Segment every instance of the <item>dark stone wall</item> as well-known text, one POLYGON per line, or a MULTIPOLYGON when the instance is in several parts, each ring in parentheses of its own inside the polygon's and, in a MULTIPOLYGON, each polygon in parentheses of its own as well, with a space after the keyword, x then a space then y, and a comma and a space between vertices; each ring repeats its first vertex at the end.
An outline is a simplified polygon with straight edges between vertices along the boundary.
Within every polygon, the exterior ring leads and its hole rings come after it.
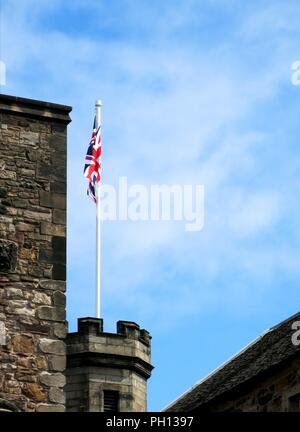
POLYGON ((244 385, 239 387, 206 405, 201 406, 199 411, 222 412, 226 411, 231 412, 284 412, 295 411, 299 412, 300 408, 300 358, 295 358, 283 363, 276 368, 271 370, 266 374, 259 376, 255 379, 244 385))
POLYGON ((65 399, 63 391, 65 380, 64 372, 66 363, 64 339, 67 331, 65 308, 66 250, 66 144, 70 107, 2 95, 0 99, 0 402, 5 401, 17 410, 34 411, 65 411, 65 399))

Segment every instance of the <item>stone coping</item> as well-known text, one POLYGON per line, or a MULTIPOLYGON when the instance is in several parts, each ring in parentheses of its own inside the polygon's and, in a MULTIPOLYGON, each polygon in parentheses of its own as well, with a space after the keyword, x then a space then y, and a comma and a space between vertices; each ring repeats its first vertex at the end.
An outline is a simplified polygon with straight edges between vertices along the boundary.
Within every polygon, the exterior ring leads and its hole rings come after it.
POLYGON ((9 113, 13 113, 19 115, 27 116, 33 118, 43 118, 49 120, 57 121, 62 123, 67 124, 71 121, 69 114, 73 108, 69 106, 37 100, 25 98, 2 94, 0 94, 0 112, 9 113))

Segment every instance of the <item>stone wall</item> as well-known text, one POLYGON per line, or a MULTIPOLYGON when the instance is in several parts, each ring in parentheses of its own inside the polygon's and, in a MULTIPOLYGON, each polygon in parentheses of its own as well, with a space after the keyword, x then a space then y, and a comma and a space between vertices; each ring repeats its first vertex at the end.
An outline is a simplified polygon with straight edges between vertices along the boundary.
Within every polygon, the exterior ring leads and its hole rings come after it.
POLYGON ((247 384, 242 386, 214 401, 210 404, 201 407, 202 411, 217 411, 222 412, 227 411, 236 412, 240 411, 245 412, 278 412, 299 411, 300 407, 300 358, 296 358, 282 364, 275 370, 271 371, 263 376, 258 377, 247 384))
POLYGON ((70 107, 8 96, 0 95, 0 300, 0 408, 25 411, 65 411, 65 399, 63 391, 65 380, 64 374, 66 361, 64 340, 67 330, 65 310, 66 248, 66 138, 70 107))
POLYGON ((67 340, 66 403, 67 411, 77 411, 100 412, 104 411, 104 391, 118 392, 118 412, 141 412, 147 410, 147 381, 151 374, 153 367, 150 360, 151 354, 150 341, 151 337, 146 330, 140 330, 139 326, 133 322, 121 321, 117 322, 117 333, 111 333, 103 332, 103 323, 101 319, 83 318, 78 321, 78 332, 68 334, 67 340))

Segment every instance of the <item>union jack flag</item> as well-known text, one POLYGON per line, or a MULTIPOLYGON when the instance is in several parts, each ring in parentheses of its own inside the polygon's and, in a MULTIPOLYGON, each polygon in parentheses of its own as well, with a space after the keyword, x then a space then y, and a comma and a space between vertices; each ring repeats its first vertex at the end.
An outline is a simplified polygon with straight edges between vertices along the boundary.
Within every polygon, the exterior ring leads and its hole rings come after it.
POLYGON ((96 116, 95 116, 93 129, 92 136, 90 141, 85 159, 84 175, 89 181, 89 183, 87 191, 87 195, 91 197, 96 204, 97 200, 96 189, 96 184, 100 182, 101 176, 101 127, 96 128, 96 116))

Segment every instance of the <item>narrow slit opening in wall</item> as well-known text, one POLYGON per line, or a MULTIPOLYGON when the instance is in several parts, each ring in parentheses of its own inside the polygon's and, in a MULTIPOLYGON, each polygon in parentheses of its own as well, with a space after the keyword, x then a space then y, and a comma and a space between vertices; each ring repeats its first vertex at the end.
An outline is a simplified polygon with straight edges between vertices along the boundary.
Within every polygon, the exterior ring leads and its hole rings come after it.
POLYGON ((104 390, 103 392, 104 402, 104 412, 117 412, 119 411, 118 407, 119 403, 119 392, 115 391, 108 390, 104 390))

